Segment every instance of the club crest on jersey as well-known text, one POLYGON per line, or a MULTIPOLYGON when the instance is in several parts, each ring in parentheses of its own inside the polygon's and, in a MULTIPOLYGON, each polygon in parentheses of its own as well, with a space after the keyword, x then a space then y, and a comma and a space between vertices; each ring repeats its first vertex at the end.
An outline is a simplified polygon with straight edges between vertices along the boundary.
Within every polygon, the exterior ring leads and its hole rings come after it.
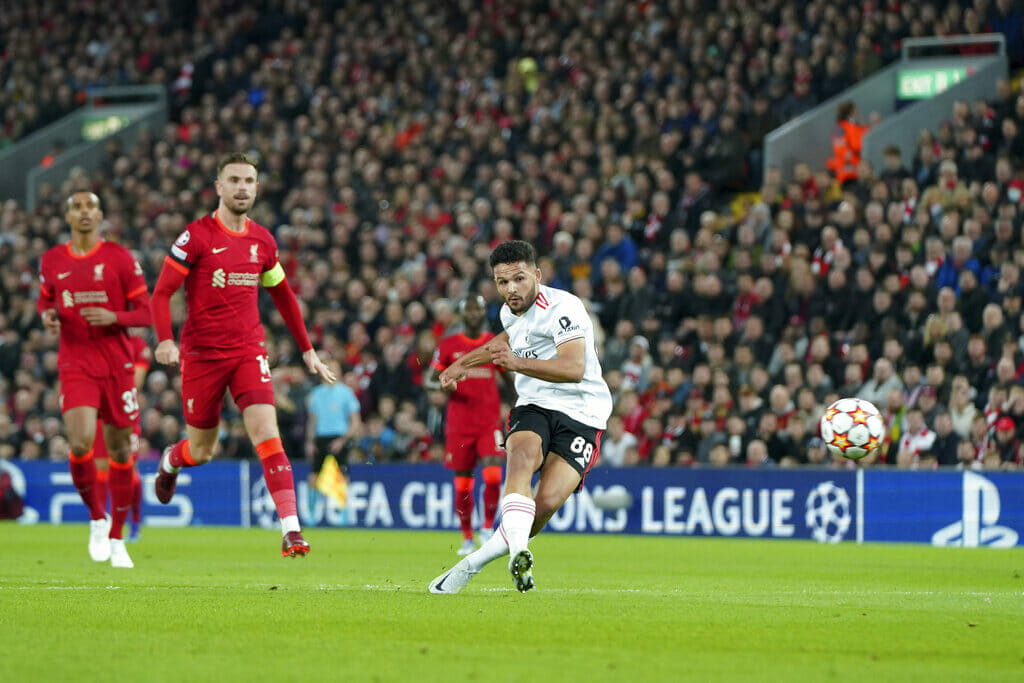
POLYGON ((252 244, 250 247, 250 261, 256 264, 259 260, 258 253, 258 244, 252 244))
POLYGON ((100 281, 103 279, 103 275, 104 263, 94 265, 94 281, 100 281))
POLYGON ((71 292, 67 290, 63 290, 61 293, 61 297, 64 308, 72 308, 74 305, 73 297, 71 292))

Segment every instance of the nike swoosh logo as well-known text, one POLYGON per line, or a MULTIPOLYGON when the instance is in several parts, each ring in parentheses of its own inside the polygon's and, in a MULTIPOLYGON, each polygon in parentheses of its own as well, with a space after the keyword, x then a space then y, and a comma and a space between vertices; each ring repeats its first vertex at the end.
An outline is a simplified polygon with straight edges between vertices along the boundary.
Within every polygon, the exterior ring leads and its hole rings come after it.
POLYGON ((61 273, 57 275, 58 280, 59 279, 64 279, 70 276, 72 272, 64 272, 66 273, 61 273))
POLYGON ((226 247, 223 247, 219 248, 212 248, 212 252, 215 254, 218 254, 222 252, 228 248, 226 247))
POLYGON ((444 583, 450 575, 450 573, 446 573, 441 579, 441 580, 436 583, 434 587, 439 590, 442 589, 444 583))
POLYGON ((510 432, 515 430, 518 426, 519 422, 518 420, 517 422, 511 425, 510 428, 510 432))

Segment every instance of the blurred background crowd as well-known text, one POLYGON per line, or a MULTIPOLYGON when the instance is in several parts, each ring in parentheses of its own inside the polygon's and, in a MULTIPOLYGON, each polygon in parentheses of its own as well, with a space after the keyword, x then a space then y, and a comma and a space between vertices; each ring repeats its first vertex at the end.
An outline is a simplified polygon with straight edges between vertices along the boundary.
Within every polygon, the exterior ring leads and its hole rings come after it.
MULTIPOLYGON (((957 103, 936 130, 917 131, 918 153, 909 159, 891 149, 883 169, 860 163, 856 177, 840 185, 827 170, 798 166, 790 183, 774 170, 761 174, 764 135, 886 65, 907 37, 1002 31, 1014 66, 1024 58, 1023 14, 1011 0, 921 3, 754 0, 443 2, 151 0, 58 3, 46 1, 0 6, 0 146, 12 143, 69 112, 97 85, 149 83, 167 87, 173 107, 171 125, 148 133, 131 151, 110 143, 105 168, 44 189, 34 213, 8 199, 0 218, 0 457, 66 459, 56 387, 56 338, 44 333, 35 309, 40 255, 68 236, 62 201, 73 189, 92 189, 103 201, 106 236, 134 250, 152 286, 170 244, 189 222, 216 207, 213 181, 219 156, 241 150, 259 158, 261 187, 252 218, 271 229, 317 348, 339 362, 362 407, 363 424, 350 452, 353 462, 436 461, 443 455, 444 395, 424 389, 422 379, 439 338, 458 329, 458 302, 469 293, 483 294, 494 330, 501 303, 485 260, 494 244, 515 237, 536 245, 546 282, 584 298, 596 325, 601 362, 616 405, 601 448, 602 465, 855 465, 829 457, 816 432, 824 407, 840 396, 864 396, 884 411, 887 443, 865 466, 1020 468, 1024 415, 1021 222, 1024 185, 1024 100, 1009 81, 985 100, 957 103)), ((306 398, 313 385, 270 298, 262 299, 280 420, 291 456, 306 453, 306 398)), ((154 365, 142 393, 142 457, 154 457, 183 433, 177 371, 154 365)), ((222 424, 222 458, 251 456, 239 414, 228 404, 222 424)), ((179 326, 186 311, 179 297, 173 315, 179 326)))

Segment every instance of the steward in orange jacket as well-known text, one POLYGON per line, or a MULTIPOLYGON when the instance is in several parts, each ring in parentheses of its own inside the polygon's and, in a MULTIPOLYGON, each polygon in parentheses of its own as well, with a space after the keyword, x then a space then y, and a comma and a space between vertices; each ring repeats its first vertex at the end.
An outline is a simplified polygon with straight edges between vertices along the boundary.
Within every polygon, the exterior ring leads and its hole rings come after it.
POLYGON ((826 167, 833 172, 840 187, 849 180, 857 180, 857 167, 860 162, 864 134, 868 131, 868 127, 855 123, 857 111, 856 105, 851 101, 844 101, 837 106, 837 127, 832 138, 833 155, 826 163, 826 167))

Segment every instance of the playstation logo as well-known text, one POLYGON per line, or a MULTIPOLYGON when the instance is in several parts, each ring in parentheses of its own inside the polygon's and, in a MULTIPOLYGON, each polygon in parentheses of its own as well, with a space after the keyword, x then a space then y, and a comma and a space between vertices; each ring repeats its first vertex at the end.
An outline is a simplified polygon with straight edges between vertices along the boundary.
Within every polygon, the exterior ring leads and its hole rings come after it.
POLYGON ((963 474, 962 491, 962 519, 938 530, 932 536, 932 545, 939 546, 974 547, 985 546, 1005 548, 1016 546, 1018 539, 1018 532, 1008 527, 997 525, 1001 506, 998 488, 987 477, 966 470, 963 474))

